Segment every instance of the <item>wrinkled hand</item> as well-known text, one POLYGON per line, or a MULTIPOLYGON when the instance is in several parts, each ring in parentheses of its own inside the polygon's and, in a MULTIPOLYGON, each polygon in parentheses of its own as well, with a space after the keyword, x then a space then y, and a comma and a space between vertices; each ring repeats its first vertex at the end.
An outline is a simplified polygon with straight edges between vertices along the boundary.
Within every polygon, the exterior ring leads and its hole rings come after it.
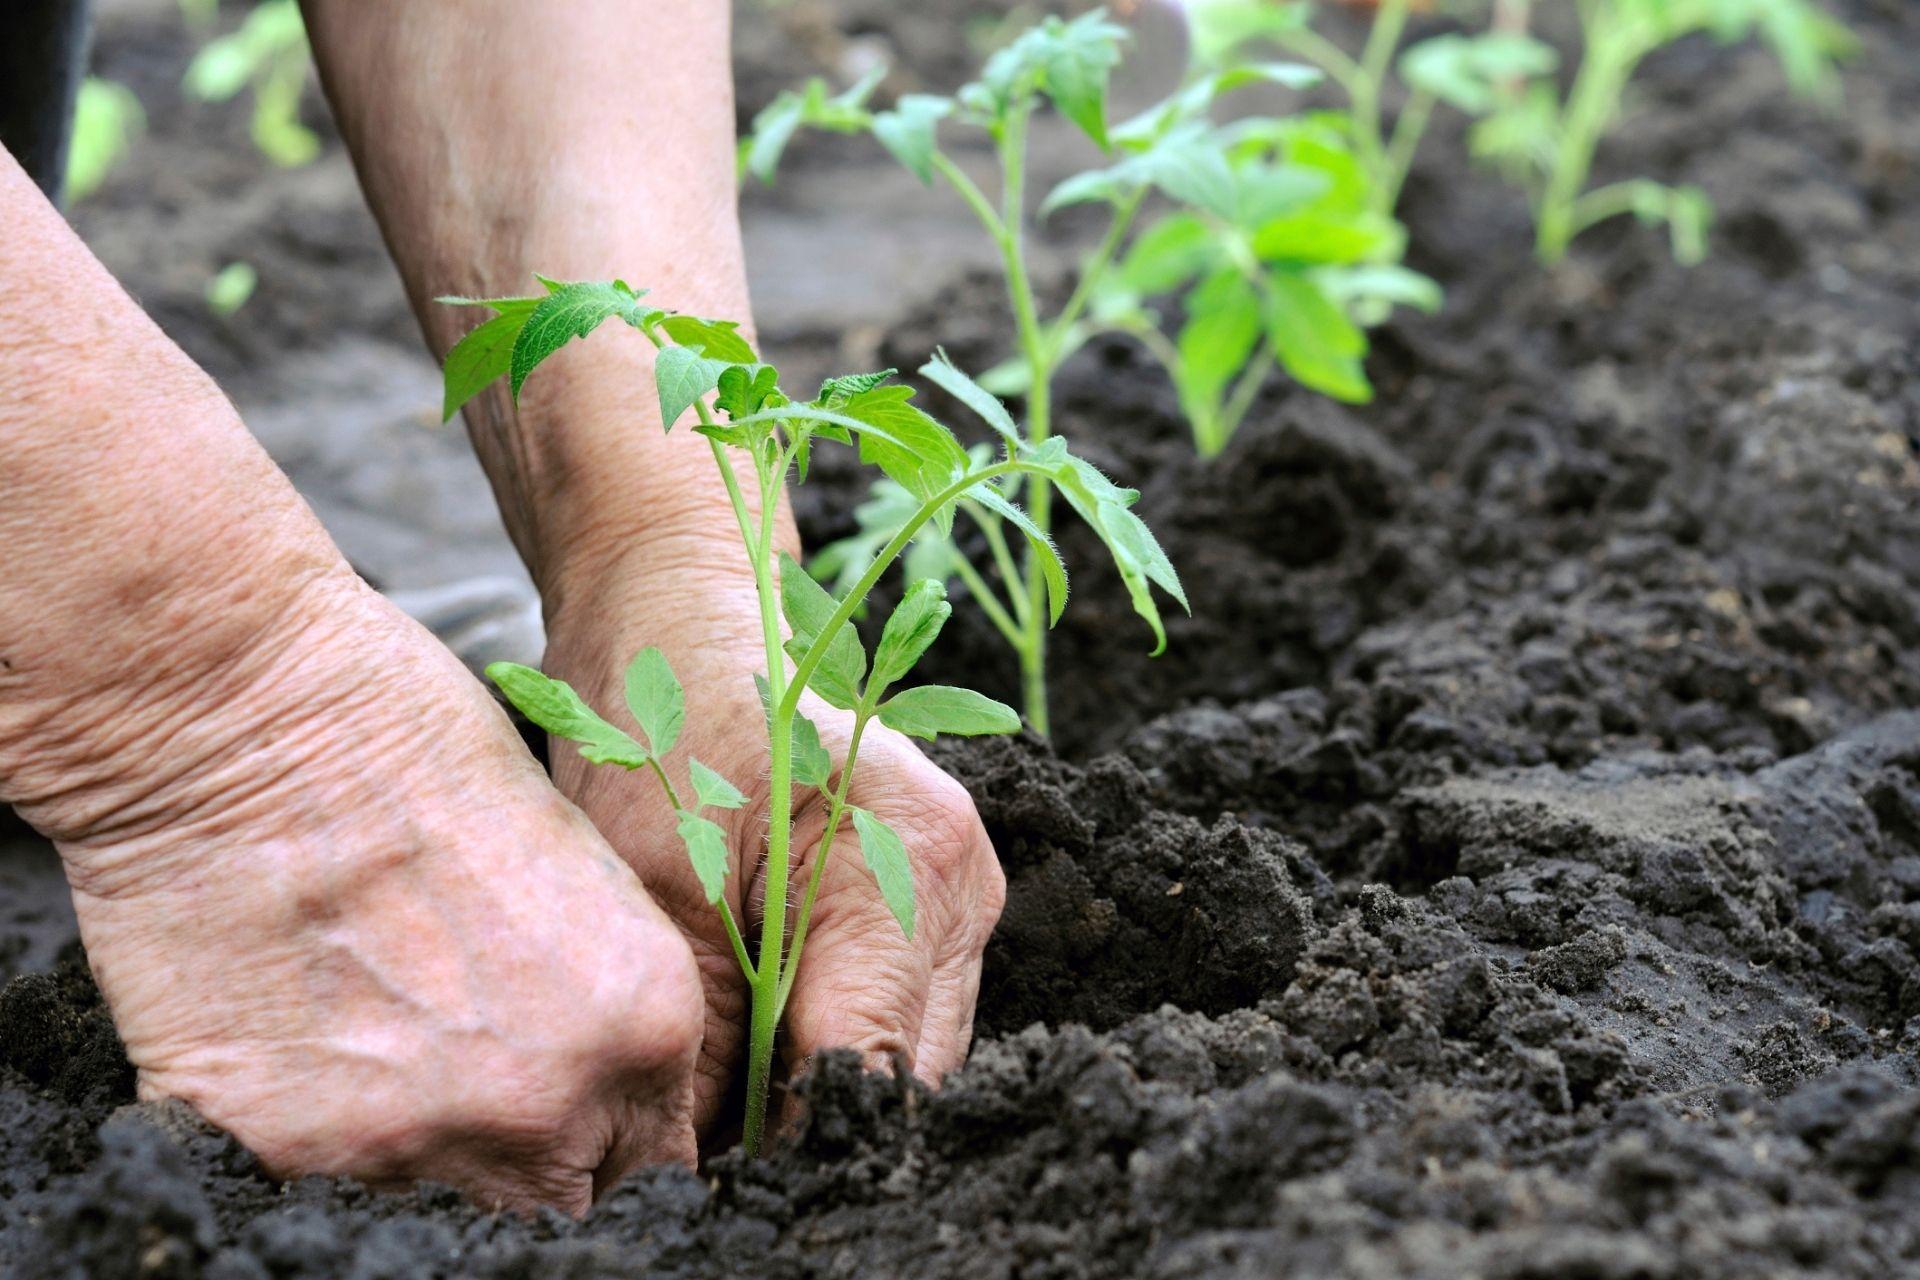
POLYGON ((641 1163, 693 1159, 692 1074, 701 1026, 700 991, 687 944, 579 812, 555 793, 485 692, 430 636, 348 576, 310 592, 279 628, 208 677, 236 683, 148 698, 94 735, 126 747, 108 762, 114 786, 98 795, 81 786, 34 816, 60 836, 87 949, 147 1098, 180 1097, 238 1137, 275 1171, 352 1174, 382 1184, 427 1177, 460 1186, 486 1206, 586 1208, 596 1190, 641 1163))
MULTIPOLYGON (((793 1074, 821 1049, 850 1046, 878 1070, 902 1055, 916 1075, 931 1083, 962 1062, 969 1046, 983 953, 1004 901, 1004 875, 968 794, 904 738, 873 721, 864 732, 848 800, 890 823, 907 845, 915 880, 917 920, 913 939, 904 937, 864 863, 850 822, 835 836, 783 1028, 782 1059, 793 1074)), ((576 597, 592 605, 581 617, 564 608, 551 618, 546 673, 569 682, 596 708, 618 715, 621 675, 635 652, 650 644, 662 648, 687 690, 686 728, 668 763, 683 780, 689 754, 722 773, 748 794, 749 804, 729 816, 734 861, 727 893, 749 943, 758 937, 768 791, 765 719, 751 676, 765 664, 751 581, 644 567, 576 597)), ((590 765, 566 742, 554 743, 554 778, 631 865, 692 944, 707 996, 707 1018, 696 1088, 696 1124, 704 1129, 713 1122, 746 1053, 749 994, 716 908, 706 901, 675 833, 672 813, 652 775, 590 765)), ((809 789, 796 787, 790 901, 798 903, 824 831, 825 802, 809 789)), ((853 719, 810 696, 801 703, 839 768, 853 719)))

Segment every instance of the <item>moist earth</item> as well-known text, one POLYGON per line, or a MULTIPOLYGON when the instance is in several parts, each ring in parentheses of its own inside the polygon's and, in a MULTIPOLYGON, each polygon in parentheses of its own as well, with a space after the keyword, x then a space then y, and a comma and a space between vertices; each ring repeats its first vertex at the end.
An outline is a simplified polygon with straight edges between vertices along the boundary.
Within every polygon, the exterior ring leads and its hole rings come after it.
MULTIPOLYGON (((270 1181, 239 1146, 175 1105, 143 1105, 76 943, 49 969, 44 854, 9 854, 0 1031, 0 1269, 24 1277, 779 1276, 1744 1278, 1920 1275, 1920 363, 1920 136, 1920 14, 1863 0, 1845 11, 1865 39, 1837 114, 1789 102, 1764 57, 1694 41, 1661 56, 1601 170, 1700 182, 1720 208, 1714 256, 1695 270, 1673 266, 1656 231, 1622 223, 1593 232, 1558 273, 1533 267, 1517 197, 1457 163, 1458 132, 1434 138, 1407 191, 1413 261, 1448 286, 1447 308, 1376 332, 1373 405, 1350 408, 1276 385, 1219 461, 1194 459, 1168 391, 1136 347, 1099 343, 1063 374, 1061 429, 1129 485, 1186 578, 1195 607, 1158 660, 1084 535, 1063 537, 1078 597, 1055 638, 1057 737, 940 744, 935 755, 971 789, 1009 873, 1009 906, 989 953, 973 1059, 936 1094, 829 1059, 806 1082, 810 1119, 774 1158, 637 1173, 583 1220, 484 1216, 442 1188, 379 1196, 347 1180, 270 1181)), ((994 7, 843 2, 743 17, 743 112, 795 75, 877 54, 911 61, 936 88, 960 76, 954 32, 994 7)), ((185 305, 156 309, 196 356, 258 381, 308 333, 290 299, 378 270, 361 330, 411 340, 368 229, 341 213, 311 253, 273 229, 275 175, 252 183, 262 245, 292 277, 242 339, 185 305)), ((1008 328, 991 280, 960 266, 879 332, 856 340, 795 321, 766 335, 793 368, 823 368, 857 349, 908 368, 939 343, 972 368, 1007 354, 1008 328)), ((937 674, 1010 692, 1007 660, 963 607, 936 653, 937 674)), ((853 473, 826 460, 798 506, 811 541, 844 533, 853 473)), ((105 27, 102 52, 125 66, 170 66, 178 39, 147 18, 105 27)), ((840 139, 796 152, 796 167, 858 190, 870 159, 840 139)), ((132 263, 135 288, 164 302, 179 291, 132 263)))

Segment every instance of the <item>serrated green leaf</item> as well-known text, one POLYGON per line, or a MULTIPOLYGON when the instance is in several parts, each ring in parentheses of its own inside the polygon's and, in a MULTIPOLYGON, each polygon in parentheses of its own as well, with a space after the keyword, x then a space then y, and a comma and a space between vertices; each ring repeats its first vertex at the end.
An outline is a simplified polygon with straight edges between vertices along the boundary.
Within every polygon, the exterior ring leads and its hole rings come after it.
POLYGON ((717 903, 724 891, 726 878, 731 866, 731 858, 724 829, 711 820, 689 811, 678 812, 677 830, 709 903, 717 903))
POLYGON ((1038 212, 1043 217, 1060 207, 1093 201, 1118 203, 1149 183, 1180 203, 1207 210, 1224 219, 1233 220, 1239 203, 1237 181, 1224 146, 1226 137, 1199 121, 1180 126, 1108 168, 1075 175, 1058 184, 1043 201, 1038 212))
POLYGON ((734 809, 742 807, 746 802, 746 796, 726 778, 697 759, 691 759, 690 764, 690 774, 698 800, 701 806, 734 809))
POLYGON ((1236 175, 1240 203, 1238 226, 1257 227, 1277 218, 1298 212, 1322 200, 1332 202, 1337 182, 1324 168, 1292 164, 1244 166, 1236 175))
POLYGON ((805 715, 796 712, 793 721, 792 744, 792 778, 798 783, 820 789, 827 788, 832 770, 831 756, 822 744, 817 728, 805 715))
POLYGON ((1109 21, 1101 8, 1069 21, 1050 16, 989 58, 978 84, 962 91, 962 100, 977 112, 997 117, 1034 92, 1044 93, 1058 109, 1104 150, 1108 145, 1105 117, 1105 100, 1110 72, 1118 62, 1126 31, 1109 21))
POLYGON ((650 755, 642 745, 595 713, 566 682, 556 681, 531 668, 510 662, 496 662, 486 667, 486 675, 529 720, 553 736, 573 741, 579 746, 580 754, 592 763, 615 763, 631 770, 645 767, 650 755))
POLYGON ((851 397, 873 389, 885 383, 897 374, 897 369, 890 368, 879 372, 843 375, 826 379, 812 403, 817 407, 838 410, 851 397))
POLYGON ((1057 108, 1103 149, 1109 146, 1105 118, 1106 95, 1111 72, 1120 60, 1120 45, 1126 38, 1125 30, 1106 20, 1099 10, 1061 25, 1046 55, 1043 90, 1057 108))
POLYGON ((1280 0, 1189 0, 1186 9, 1190 24, 1190 38, 1195 59, 1203 64, 1219 65, 1227 61, 1241 45, 1256 39, 1278 39, 1303 29, 1309 21, 1311 6, 1305 3, 1287 3, 1280 0))
POLYGON ((1270 219, 1255 232, 1252 243, 1254 253, 1264 262, 1307 265, 1348 264, 1390 257, 1402 234, 1393 220, 1373 214, 1349 214, 1343 211, 1312 208, 1270 219))
POLYGON ((867 810, 850 806, 849 810, 859 837, 863 860, 873 875, 884 899, 907 939, 912 940, 915 924, 915 905, 912 869, 904 843, 888 824, 867 810))
POLYGON ((933 159, 935 153, 938 122, 952 112, 954 104, 950 98, 910 93, 901 97, 893 110, 877 115, 871 124, 874 135, 897 160, 924 183, 931 184, 934 178, 933 159))
POLYGON ((1529 85, 1524 93, 1503 99, 1502 106, 1474 124, 1469 133, 1469 150, 1474 159, 1494 165, 1508 180, 1525 183, 1550 171, 1557 155, 1561 128, 1561 108, 1554 85, 1544 81, 1529 85))
POLYGON ((660 328, 676 343, 682 346, 700 348, 707 358, 731 364, 755 364, 759 359, 751 345, 738 333, 738 321, 711 320, 682 314, 666 315, 660 322, 660 328))
POLYGON ((1116 280, 1127 288, 1143 296, 1152 296, 1175 288, 1202 272, 1220 251, 1214 233, 1205 222, 1191 214, 1179 213, 1164 218, 1139 234, 1116 268, 1116 280))
POLYGON ((644 291, 636 292, 620 280, 600 282, 571 282, 561 284, 533 307, 511 350, 509 363, 510 387, 515 400, 526 378, 536 366, 574 338, 585 337, 609 318, 619 318, 638 329, 660 313, 641 305, 644 291))
POLYGON ((1175 386, 1184 409, 1201 441, 1216 438, 1225 393, 1258 347, 1263 331, 1262 300, 1255 287, 1231 266, 1214 274, 1189 294, 1185 301, 1188 317, 1175 342, 1181 358, 1174 370, 1175 386))
POLYGON ((1431 95, 1468 114, 1478 116, 1492 111, 1506 97, 1505 87, 1518 81, 1549 75, 1558 67, 1558 56, 1553 47, 1522 33, 1491 32, 1476 36, 1449 34, 1433 37, 1413 45, 1401 57, 1398 69, 1409 86, 1431 95))
POLYGON ((950 686, 923 686, 904 690, 883 703, 878 714, 883 724, 900 732, 930 740, 941 734, 972 736, 1017 733, 1022 725, 1018 713, 1004 704, 968 689, 950 686))
MULTIPOLYGON (((783 613, 793 634, 787 649, 796 662, 817 643, 839 604, 799 563, 783 553, 780 559, 780 582, 783 613)), ((859 701, 859 685, 867 670, 867 656, 854 628, 844 621, 826 641, 826 646, 808 684, 831 704, 844 711, 859 701)))
POLYGON ((1058 183, 1042 201, 1036 215, 1044 219, 1059 209, 1085 203, 1103 203, 1117 204, 1136 190, 1145 181, 1144 176, 1131 158, 1119 165, 1072 175, 1058 183))
MULTIPOLYGON (((852 710, 859 702, 859 690, 839 679, 835 673, 825 670, 824 663, 809 674, 808 688, 837 710, 852 710)), ((782 645, 783 651, 796 667, 803 660, 807 650, 806 644, 796 637, 785 640, 782 645)))
POLYGON ((684 691, 662 650, 651 646, 639 651, 625 672, 625 695, 628 708, 640 726, 654 756, 664 757, 678 740, 685 718, 684 691))
POLYGON ((805 110, 803 96, 790 90, 781 93, 755 116, 750 135, 741 143, 741 167, 763 183, 771 184, 784 151, 802 124, 805 110))
POLYGON ((490 298, 460 295, 441 295, 435 297, 434 302, 443 305, 469 307, 486 307, 501 315, 514 314, 527 315, 548 295, 530 296, 513 296, 490 298))
POLYGON ((1059 491, 1106 544, 1137 614, 1147 621, 1155 636, 1155 656, 1165 649, 1165 630, 1148 584, 1158 585, 1190 613, 1186 597, 1176 571, 1147 527, 1129 508, 1139 498, 1136 491, 1115 486, 1092 465, 1069 455, 1053 475, 1059 491))
MULTIPOLYGON (((860 433, 859 451, 862 461, 880 467, 888 476, 921 499, 928 499, 962 475, 969 464, 966 453, 948 429, 910 403, 912 388, 888 385, 876 387, 850 397, 840 413, 858 423, 874 429, 860 433)), ((942 514, 937 523, 943 533, 951 527, 951 511, 942 514)))
POLYGON ((818 77, 808 80, 800 91, 785 90, 754 118, 751 135, 742 143, 740 154, 742 168, 765 183, 772 181, 783 153, 800 127, 807 126, 843 133, 854 132, 870 125, 864 103, 887 73, 884 67, 876 67, 843 94, 829 96, 827 83, 818 77))
POLYGON ((886 623, 874 654, 872 688, 883 690, 908 673, 938 635, 952 612, 944 583, 932 578, 912 583, 886 623))
POLYGON ((1265 325, 1273 352, 1290 375, 1307 387, 1348 403, 1367 403, 1373 396, 1360 361, 1368 349, 1364 333, 1305 275, 1283 270, 1269 274, 1265 325))
POLYGON ((497 378, 508 372, 511 353, 526 321, 527 312, 495 315, 466 334, 449 352, 443 365, 443 421, 449 420, 471 399, 497 378))
POLYGON ((1174 130, 1139 157, 1146 179, 1175 200, 1230 220, 1236 215, 1237 195, 1235 178, 1220 136, 1200 123, 1174 130))
POLYGON ((1139 150, 1180 124, 1206 119, 1213 102, 1225 94, 1254 85, 1274 85, 1298 91, 1314 87, 1325 79, 1324 71, 1302 63, 1262 62, 1232 67, 1200 76, 1166 99, 1110 130, 1110 141, 1123 150, 1139 150))
POLYGON ((1429 277, 1398 264, 1363 264, 1354 267, 1331 268, 1316 274, 1315 279, 1331 299, 1350 313, 1362 307, 1380 311, 1379 319, 1385 319, 1385 308, 1404 305, 1429 314, 1438 313, 1445 298, 1439 284, 1429 277))
POLYGON ((1005 405, 950 361, 944 350, 937 350, 933 359, 919 369, 920 376, 947 391, 985 421, 1005 442, 1010 453, 1018 450, 1024 442, 1019 429, 1005 405))
POLYGON ((776 400, 778 393, 778 372, 772 365, 731 365, 724 369, 717 380, 715 406, 730 418, 741 418, 760 411, 776 400))
POLYGON ((732 366, 723 361, 708 359, 692 348, 681 346, 669 346, 659 351, 656 358, 655 376, 663 427, 669 431, 693 404, 715 390, 722 374, 732 366))
POLYGON ((1031 518, 1027 513, 1009 500, 990 484, 982 484, 968 491, 968 500, 979 504, 993 514, 1015 525, 1026 539, 1030 554, 1040 566, 1048 603, 1049 627, 1057 624, 1064 611, 1069 595, 1069 581, 1064 565, 1052 540, 1031 518))

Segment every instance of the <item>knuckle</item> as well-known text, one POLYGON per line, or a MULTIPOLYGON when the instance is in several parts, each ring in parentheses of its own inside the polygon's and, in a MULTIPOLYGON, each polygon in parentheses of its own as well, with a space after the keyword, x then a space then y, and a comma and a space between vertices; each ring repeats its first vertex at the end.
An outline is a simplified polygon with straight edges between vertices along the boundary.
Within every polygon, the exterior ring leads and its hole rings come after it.
POLYGON ((973 874, 984 859, 981 854, 989 847, 982 824, 970 796, 961 785, 942 774, 935 781, 924 787, 905 817, 918 861, 938 878, 950 880, 973 874))
POLYGON ((612 1012, 610 1022, 618 1037, 615 1066, 621 1071, 673 1078, 689 1074, 703 1042, 705 1019, 705 1000, 700 970, 690 948, 674 936, 670 946, 661 946, 654 962, 643 967, 631 1000, 612 1012))
POLYGON ((982 947, 1002 916, 1007 900, 1007 878, 999 859, 990 851, 984 859, 982 886, 976 917, 979 927, 979 940, 982 947))

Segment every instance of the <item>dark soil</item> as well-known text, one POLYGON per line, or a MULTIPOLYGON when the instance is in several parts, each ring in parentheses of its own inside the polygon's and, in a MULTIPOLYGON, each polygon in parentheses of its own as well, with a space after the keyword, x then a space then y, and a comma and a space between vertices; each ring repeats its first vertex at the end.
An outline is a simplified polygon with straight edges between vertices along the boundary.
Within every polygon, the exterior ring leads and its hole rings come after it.
MULTIPOLYGON (((1008 870, 1011 902, 989 956, 974 1060, 936 1095, 829 1060, 812 1079, 806 1128, 776 1159, 636 1175, 582 1222, 485 1217, 439 1188, 381 1197, 345 1181, 270 1182, 237 1145, 177 1109, 141 1106, 77 951, 0 993, 0 1268, 21 1276, 1109 1276, 1496 1277, 1586 1280, 1920 1275, 1920 403, 1920 11, 1862 0, 1848 14, 1867 38, 1840 116, 1787 103, 1765 58, 1701 42, 1662 56, 1605 168, 1702 182, 1721 210, 1714 256, 1694 271, 1673 267, 1657 234, 1625 224, 1592 234, 1558 274, 1533 267, 1517 199, 1435 141, 1408 194, 1415 260, 1448 286, 1446 312, 1380 330, 1371 367, 1379 402, 1356 410, 1276 387, 1218 463, 1193 460, 1167 390, 1130 346, 1101 345, 1065 374, 1063 429, 1130 485, 1187 579, 1195 608, 1158 661, 1083 537, 1065 537, 1078 595, 1056 639, 1058 755, 1029 738, 941 747, 940 760, 971 787, 1008 870)), ((1007 330, 988 283, 962 275, 878 342, 887 364, 914 365, 937 340, 975 366, 1004 352, 1007 330)), ((799 13, 945 70, 959 39, 928 40, 927 8, 846 3, 799 13)), ((938 651, 950 674, 989 684, 1009 673, 984 630, 954 626, 938 651)), ((743 49, 746 108, 803 65, 800 40, 743 49)), ((814 539, 837 532, 847 475, 828 466, 801 509, 814 539)), ((769 336, 801 368, 846 354, 846 339, 799 326, 769 336)), ((835 173, 868 162, 836 143, 796 159, 835 173)), ((377 324, 405 329, 394 292, 377 324)))

